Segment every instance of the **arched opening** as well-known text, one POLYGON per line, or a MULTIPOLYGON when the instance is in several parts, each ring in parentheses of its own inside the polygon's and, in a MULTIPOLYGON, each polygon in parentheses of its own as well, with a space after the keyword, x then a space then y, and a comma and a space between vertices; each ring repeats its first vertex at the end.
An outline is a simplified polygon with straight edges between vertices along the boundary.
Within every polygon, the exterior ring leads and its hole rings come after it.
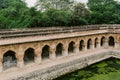
POLYGON ((115 44, 114 39, 111 35, 109 38, 109 46, 114 46, 115 44))
POLYGON ((51 48, 47 45, 45 45, 42 50, 42 56, 41 54, 43 61, 45 59, 49 59, 50 49, 51 48))
POLYGON ((29 48, 25 51, 24 58, 24 63, 27 64, 27 63, 34 62, 35 53, 34 55, 34 49, 30 48, 29 48))
POLYGON ((92 41, 90 38, 87 43, 87 49, 91 49, 92 41))
POLYGON ((105 37, 102 37, 101 40, 101 46, 104 46, 105 42, 105 37))
POLYGON ((96 49, 98 45, 98 38, 96 38, 95 41, 95 45, 94 45, 96 49))
POLYGON ((84 41, 82 40, 80 42, 79 49, 81 52, 84 48, 84 41))
POLYGON ((73 42, 73 41, 69 43, 68 52, 69 53, 73 53, 74 52, 74 48, 75 42, 73 42))
POLYGON ((15 54, 15 52, 11 51, 9 51, 5 53, 3 57, 3 63, 2 61, 3 65, 3 68, 4 70, 9 68, 12 67, 17 66, 17 60, 15 54))
POLYGON ((62 56, 63 48, 63 44, 59 43, 56 48, 56 55, 57 57, 62 56))

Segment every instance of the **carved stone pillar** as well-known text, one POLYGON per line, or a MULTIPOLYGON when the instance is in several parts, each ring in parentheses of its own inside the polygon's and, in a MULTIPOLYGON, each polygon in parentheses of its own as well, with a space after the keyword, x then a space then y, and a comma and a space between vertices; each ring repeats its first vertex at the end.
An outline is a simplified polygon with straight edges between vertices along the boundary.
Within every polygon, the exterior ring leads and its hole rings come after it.
POLYGON ((87 45, 84 45, 83 50, 83 51, 87 51, 87 45))
POLYGON ((64 56, 68 56, 68 45, 66 43, 63 47, 62 54, 64 56))
POLYGON ((41 62, 41 56, 39 55, 38 57, 38 54, 35 58, 35 62, 36 64, 40 64, 41 62))
POLYGON ((91 44, 90 46, 92 51, 94 48, 94 44, 91 44))
POLYGON ((24 55, 22 54, 18 54, 17 61, 17 67, 22 68, 24 65, 24 59, 23 61, 24 55))
POLYGON ((4 71, 3 70, 3 66, 2 59, 0 59, 0 72, 4 71))
POLYGON ((119 46, 119 42, 115 42, 115 48, 118 48, 119 46))
POLYGON ((56 57, 55 48, 52 48, 50 52, 50 59, 54 60, 56 57))
POLYGON ((40 49, 36 49, 35 52, 36 56, 35 54, 35 60, 34 60, 36 64, 40 64, 41 62, 41 55, 42 51, 40 49))
POLYGON ((105 41, 103 46, 106 48, 108 48, 108 40, 105 41))
POLYGON ((22 47, 20 45, 17 55, 16 53, 17 63, 17 67, 21 68, 24 67, 24 51, 22 47))
POLYGON ((79 52, 79 44, 77 44, 73 47, 75 48, 74 51, 77 55, 79 52))
POLYGON ((100 42, 99 41, 96 45, 96 48, 100 48, 101 46, 100 42))
POLYGON ((68 48, 64 48, 62 52, 63 57, 64 56, 68 56, 68 48))

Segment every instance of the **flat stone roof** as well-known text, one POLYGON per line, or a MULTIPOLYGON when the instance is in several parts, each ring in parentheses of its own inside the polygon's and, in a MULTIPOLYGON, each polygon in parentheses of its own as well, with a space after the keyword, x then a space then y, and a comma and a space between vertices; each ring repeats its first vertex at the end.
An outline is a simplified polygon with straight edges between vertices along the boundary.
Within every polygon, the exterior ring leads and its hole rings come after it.
POLYGON ((38 41, 42 41, 55 39, 68 38, 72 37, 83 36, 95 34, 113 33, 120 33, 120 25, 89 25, 87 26, 67 27, 55 27, 41 28, 21 29, 17 29, 5 30, 1 30, 0 33, 0 45, 16 44, 21 43, 31 42, 38 41))

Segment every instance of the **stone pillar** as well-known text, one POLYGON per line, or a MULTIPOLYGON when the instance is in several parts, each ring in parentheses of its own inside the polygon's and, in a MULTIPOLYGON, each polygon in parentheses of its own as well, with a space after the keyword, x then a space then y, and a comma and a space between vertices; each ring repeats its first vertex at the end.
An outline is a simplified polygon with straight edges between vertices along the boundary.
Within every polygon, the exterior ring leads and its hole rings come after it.
POLYGON ((68 49, 66 48, 64 48, 62 54, 64 56, 68 56, 68 49))
POLYGON ((18 54, 16 55, 17 61, 17 67, 21 68, 24 67, 24 51, 22 47, 19 47, 18 54))
POLYGON ((74 47, 74 53, 78 54, 79 52, 79 44, 76 44, 74 47))
POLYGON ((66 44, 63 46, 62 55, 63 56, 68 56, 68 44, 66 44))
POLYGON ((92 51, 94 48, 94 44, 91 44, 90 46, 92 51))
POLYGON ((17 64, 18 67, 21 68, 24 66, 24 61, 18 61, 17 64))
POLYGON ((36 64, 40 64, 41 62, 41 56, 40 55, 35 57, 35 62, 36 64))
POLYGON ((100 48, 101 46, 100 42, 98 42, 96 48, 100 48))
POLYGON ((24 65, 24 59, 23 61, 24 55, 23 54, 19 54, 17 60, 17 67, 22 68, 24 65))
POLYGON ((56 57, 55 48, 53 49, 51 49, 50 54, 50 59, 54 60, 56 57))
POLYGON ((119 46, 119 42, 115 42, 115 48, 118 48, 119 46))
POLYGON ((35 52, 36 56, 35 54, 35 60, 34 60, 36 64, 40 64, 41 62, 41 55, 42 51, 40 49, 36 49, 35 52))
POLYGON ((4 71, 3 70, 3 67, 2 58, 0 61, 0 72, 4 71))
POLYGON ((84 45, 83 50, 83 51, 87 51, 87 45, 84 45))
POLYGON ((108 41, 107 40, 105 41, 103 46, 106 48, 108 48, 108 41))

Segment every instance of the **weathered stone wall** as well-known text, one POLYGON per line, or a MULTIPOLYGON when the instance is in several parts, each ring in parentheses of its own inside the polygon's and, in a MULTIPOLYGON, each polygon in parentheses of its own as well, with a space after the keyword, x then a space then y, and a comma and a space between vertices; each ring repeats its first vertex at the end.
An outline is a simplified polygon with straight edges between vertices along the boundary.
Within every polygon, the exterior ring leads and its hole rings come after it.
POLYGON ((118 51, 113 51, 109 50, 101 53, 93 54, 92 54, 88 56, 80 58, 81 59, 77 59, 73 61, 69 61, 69 62, 53 66, 54 67, 49 67, 45 69, 32 72, 28 74, 24 75, 20 77, 17 77, 11 80, 51 80, 67 73, 73 72, 74 71, 88 66, 97 62, 107 59, 111 57, 120 58, 120 52, 118 51))
POLYGON ((60 57, 63 57, 59 60, 63 60, 67 57, 68 59, 70 56, 68 48, 72 46, 70 45, 69 45, 72 41, 74 44, 72 47, 74 47, 73 53, 77 54, 81 57, 82 53, 88 52, 88 54, 86 54, 86 56, 74 59, 72 59, 66 62, 60 63, 54 65, 53 63, 51 67, 48 67, 40 70, 34 71, 24 75, 20 77, 19 78, 20 75, 13 79, 22 80, 49 80, 58 77, 62 75, 82 68, 92 64, 108 58, 110 57, 114 57, 119 58, 120 56, 119 51, 110 51, 110 50, 102 52, 96 54, 92 54, 88 51, 94 50, 93 51, 101 48, 106 49, 112 48, 113 50, 115 49, 119 49, 120 47, 120 30, 119 25, 111 25, 113 26, 107 25, 103 25, 99 26, 95 25, 90 25, 92 26, 85 26, 83 30, 83 27, 65 28, 61 28, 57 30, 56 29, 52 29, 49 31, 48 29, 42 30, 36 30, 38 29, 32 30, 25 30, 16 31, 18 30, 12 31, 4 31, 0 32, 0 70, 1 74, 5 72, 6 71, 3 71, 3 61, 5 56, 3 55, 10 51, 14 52, 17 60, 17 66, 18 70, 23 70, 21 69, 28 66, 24 64, 25 60, 24 61, 25 52, 30 48, 32 48, 34 52, 34 61, 32 61, 36 64, 33 67, 37 65, 42 65, 41 63, 44 61, 42 55, 43 54, 45 54, 43 50, 46 45, 49 46, 49 50, 48 51, 49 53, 48 60, 51 60, 51 62, 58 59, 57 52, 57 45, 61 44, 63 45, 61 50, 62 54, 60 57), (112 42, 115 44, 111 46, 109 43, 111 41, 110 37, 114 38, 113 39, 112 42), (35 33, 35 34, 32 33, 36 32, 35 33), (83 44, 82 42, 83 40, 83 44), (88 47, 89 45, 89 49, 88 47))

